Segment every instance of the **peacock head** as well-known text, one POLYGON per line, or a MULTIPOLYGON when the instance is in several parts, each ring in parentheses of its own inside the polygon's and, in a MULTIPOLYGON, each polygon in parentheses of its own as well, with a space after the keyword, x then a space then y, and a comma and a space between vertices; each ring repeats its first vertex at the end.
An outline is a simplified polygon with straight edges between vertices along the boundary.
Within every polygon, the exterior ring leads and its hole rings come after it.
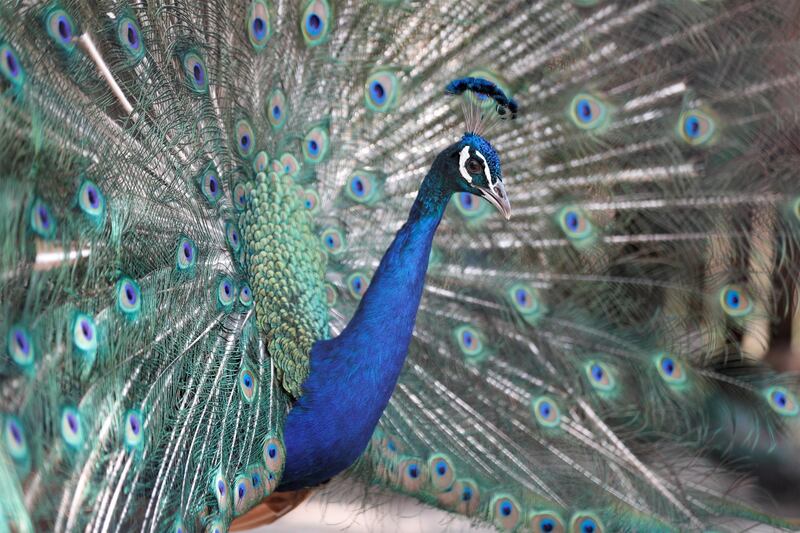
POLYGON ((486 139, 474 133, 466 133, 460 141, 445 149, 440 158, 440 164, 445 167, 442 173, 448 177, 453 185, 454 192, 466 192, 483 198, 500 211, 506 219, 510 218, 511 211, 510 204, 502 179, 500 160, 496 151, 486 139))
POLYGON ((482 136, 482 132, 487 131, 500 120, 515 118, 518 110, 517 103, 506 95, 500 87, 491 81, 482 78, 466 77, 451 81, 446 88, 446 94, 463 96, 462 107, 464 111, 467 133, 456 143, 447 148, 441 155, 439 159, 444 168, 444 175, 452 178, 454 192, 464 192, 482 197, 500 211, 506 219, 510 218, 510 204, 503 183, 499 156, 490 143, 482 136))

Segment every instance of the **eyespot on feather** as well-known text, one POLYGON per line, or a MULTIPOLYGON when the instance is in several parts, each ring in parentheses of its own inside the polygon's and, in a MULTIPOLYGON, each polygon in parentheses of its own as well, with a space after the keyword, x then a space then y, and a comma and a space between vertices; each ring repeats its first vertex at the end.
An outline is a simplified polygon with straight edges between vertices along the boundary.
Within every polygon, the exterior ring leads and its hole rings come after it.
POLYGON ((279 478, 283 471, 285 463, 285 448, 282 440, 273 434, 266 437, 262 446, 262 454, 265 467, 279 478))
POLYGON ((251 4, 248 10, 248 15, 246 23, 246 31, 249 42, 255 50, 259 51, 265 48, 272 34, 272 28, 269 10, 265 0, 254 0, 251 4))
POLYGON ((216 289, 216 294, 217 308, 227 313, 231 311, 236 297, 236 288, 231 278, 224 276, 219 279, 216 289))
POLYGON ((320 198, 316 191, 312 189, 305 189, 302 194, 302 200, 304 207, 308 210, 313 214, 317 213, 319 210, 320 198))
POLYGON ((181 237, 176 248, 176 269, 182 273, 192 273, 197 263, 197 247, 193 240, 187 237, 181 237))
POLYGON ((610 369, 605 363, 595 360, 590 360, 585 363, 584 367, 586 375, 590 385, 596 390, 602 392, 610 392, 615 388, 616 384, 610 369))
POLYGON ((525 321, 533 325, 537 324, 546 311, 546 308, 541 300, 538 290, 534 287, 524 283, 515 283, 507 290, 507 297, 514 309, 518 311, 525 321))
POLYGON ((582 130, 591 131, 598 131, 607 125, 609 121, 609 110, 608 105, 598 98, 588 93, 578 93, 571 101, 568 108, 568 115, 575 126, 582 130))
POLYGON ((381 113, 385 113, 394 109, 397 105, 400 95, 400 83, 396 72, 386 69, 382 69, 373 72, 368 76, 364 86, 364 92, 365 104, 367 108, 374 112, 381 113))
POLYGON ((729 316, 733 318, 742 318, 750 314, 753 308, 753 303, 745 290, 738 285, 728 285, 721 290, 719 296, 719 301, 723 311, 729 316))
POLYGON ((184 77, 189 88, 195 93, 200 94, 204 94, 208 92, 208 84, 209 86, 208 74, 205 63, 199 54, 195 52, 189 52, 184 55, 182 61, 184 72, 184 77))
POLYGON ((570 529, 571 533, 602 533, 604 529, 602 523, 599 518, 592 513, 584 512, 576 512, 570 520, 570 529))
POLYGON ((239 303, 245 308, 250 308, 253 304, 253 298, 252 291, 250 285, 246 282, 242 282, 240 286, 238 291, 239 297, 239 303))
POLYGON ((244 513, 257 502, 256 494, 251 485, 251 477, 247 474, 242 474, 235 478, 233 486, 233 512, 234 516, 238 516, 244 513))
POLYGON ((76 31, 75 22, 65 10, 56 7, 49 10, 45 18, 45 24, 48 34, 52 39, 56 43, 63 49, 67 51, 72 51, 75 46, 73 39, 74 35, 81 32, 76 31))
POLYGON ((214 206, 222 195, 223 191, 221 182, 216 169, 212 163, 209 163, 202 172, 198 175, 197 179, 201 192, 210 205, 214 206))
POLYGON ((223 514, 227 513, 230 508, 230 493, 228 484, 226 478, 220 470, 217 470, 211 477, 210 490, 216 499, 219 510, 223 514))
POLYGON ((4 433, 3 431, 5 445, 7 452, 18 466, 26 465, 29 461, 29 452, 24 429, 20 420, 16 417, 12 415, 4 415, 4 433))
POLYGON ((344 189, 347 197, 354 202, 364 204, 369 204, 377 198, 377 186, 376 177, 373 173, 360 169, 353 172, 348 178, 344 189))
POLYGON ((122 429, 121 431, 124 445, 130 450, 134 450, 141 449, 144 444, 144 418, 141 412, 137 410, 129 410, 124 414, 122 421, 122 429))
POLYGON ((141 291, 137 282, 126 276, 121 278, 116 285, 116 296, 117 310, 129 319, 135 319, 138 315, 141 309, 141 291))
POLYGON ((7 350, 10 357, 17 365, 23 369, 30 369, 33 365, 35 361, 35 350, 32 337, 27 329, 20 325, 15 325, 10 328, 7 335, 7 350))
POLYGON ((26 75, 15 50, 11 48, 8 44, 0 44, 0 72, 7 81, 16 89, 20 89, 24 84, 26 75))
POLYGON ((237 227, 236 224, 230 221, 226 221, 225 225, 225 229, 226 241, 233 254, 238 253, 241 247, 241 236, 237 227))
POLYGON ((453 329, 453 334, 456 344, 461 351, 465 359, 468 364, 475 364, 485 360, 488 355, 483 338, 483 334, 474 327, 467 324, 463 324, 453 329))
POLYGON ((764 394, 770 407, 777 413, 783 416, 797 416, 800 411, 800 404, 798 404, 797 396, 786 388, 781 386, 771 386, 764 390, 764 394))
POLYGON ((661 353, 656 355, 654 361, 660 376, 669 386, 677 387, 686 383, 687 379, 687 375, 682 362, 676 358, 669 354, 661 353))
POLYGON ((560 410, 557 404, 548 396, 540 396, 532 400, 532 408, 536 421, 542 426, 548 428, 557 428, 560 424, 560 410))
POLYGON ((332 11, 330 5, 327 0, 307 0, 302 11, 300 23, 301 33, 307 46, 311 47, 320 45, 326 41, 330 32, 332 21, 332 11))
POLYGON ((29 220, 31 230, 39 236, 48 240, 54 238, 56 231, 56 220, 47 204, 40 199, 35 199, 30 209, 29 220))
POLYGON ((451 460, 446 454, 437 453, 429 457, 428 462, 428 470, 430 474, 430 478, 431 486, 437 491, 445 491, 450 489, 455 481, 456 474, 451 460))
POLYGON ((256 141, 252 126, 248 120, 244 119, 241 119, 236 122, 234 130, 235 137, 234 141, 238 154, 243 158, 248 159, 254 154, 256 141))
POLYGON ((105 199, 103 194, 99 187, 92 181, 85 179, 81 184, 78 190, 77 197, 78 206, 83 213, 93 222, 98 225, 102 222, 105 211, 105 199))
POLYGON ((563 519, 556 513, 551 511, 541 511, 537 512, 532 512, 529 517, 530 531, 537 533, 565 533, 566 529, 563 519))
POLYGON ((409 457, 400 461, 397 474, 398 475, 397 484, 403 490, 410 493, 418 493, 427 482, 428 478, 428 472, 426 464, 416 457, 409 457))
POLYGON ((456 207, 458 213, 465 218, 469 220, 479 220, 488 215, 491 211, 489 204, 470 192, 457 192, 452 201, 456 207))
POLYGON ((269 157, 266 151, 262 151, 264 150, 258 152, 254 158, 253 163, 253 168, 256 173, 265 172, 267 171, 269 163, 269 157))
POLYGON ((303 152, 305 161, 311 164, 316 164, 322 162, 327 155, 330 146, 329 135, 326 129, 320 126, 311 129, 305 136, 303 144, 303 152))
POLYGON ((72 321, 72 325, 71 329, 72 335, 72 342, 77 354, 87 359, 92 359, 96 353, 98 346, 98 337, 96 327, 93 318, 87 314, 83 313, 76 313, 72 321))
POLYGON ((457 479, 450 490, 440 494, 439 498, 441 502, 444 497, 444 503, 456 512, 466 516, 471 516, 475 514, 480 504, 480 492, 477 483, 470 479, 457 479))
POLYGON ((232 198, 234 207, 237 212, 243 212, 246 208, 249 201, 249 196, 245 184, 240 182, 235 185, 232 192, 232 198))
POLYGON ((239 389, 243 400, 247 403, 252 403, 253 400, 257 392, 257 383, 256 378, 252 371, 244 366, 240 372, 238 381, 239 383, 239 389))
POLYGON ((582 250, 592 245, 594 241, 594 228, 591 222, 585 214, 582 209, 576 206, 565 206, 558 212, 557 221, 561 230, 565 236, 576 249, 582 250))
POLYGON ((76 450, 82 447, 84 440, 84 432, 79 411, 73 406, 64 406, 61 411, 60 433, 65 444, 71 449, 76 450))
POLYGON ((350 294, 354 299, 359 300, 364 296, 371 280, 369 276, 363 272, 357 271, 352 273, 348 276, 346 281, 348 290, 350 294))
POLYGON ((505 494, 498 494, 493 497, 491 504, 491 514, 492 520, 497 527, 503 530, 508 531, 514 530, 520 522, 521 513, 519 504, 512 496, 505 494))
POLYGON ((711 143, 715 138, 717 131, 716 120, 709 114, 701 110, 692 110, 684 111, 680 116, 677 127, 678 136, 685 142, 692 146, 701 146, 711 143))
POLYGON ((278 170, 275 171, 279 174, 284 174, 288 176, 292 177, 296 176, 300 169, 300 165, 294 155, 287 153, 281 155, 279 161, 278 170))
POLYGON ((328 254, 336 255, 344 251, 346 246, 345 238, 341 230, 337 228, 331 227, 323 230, 321 234, 321 240, 323 248, 328 254))
POLYGON ((117 37, 118 41, 122 47, 127 53, 131 62, 136 63, 144 57, 145 48, 141 33, 140 27, 136 21, 130 17, 123 16, 118 19, 117 26, 117 37))
POLYGON ((287 101, 284 93, 279 89, 274 89, 267 100, 265 107, 265 111, 269 122, 273 129, 277 130, 282 128, 286 123, 288 116, 287 101))

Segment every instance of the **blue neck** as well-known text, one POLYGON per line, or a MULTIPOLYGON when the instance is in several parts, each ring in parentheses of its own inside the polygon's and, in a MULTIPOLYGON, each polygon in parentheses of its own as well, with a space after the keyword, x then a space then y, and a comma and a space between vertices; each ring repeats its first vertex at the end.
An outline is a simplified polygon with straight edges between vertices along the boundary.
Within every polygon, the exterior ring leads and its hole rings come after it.
POLYGON ((374 429, 392 394, 407 354, 421 297, 433 238, 451 194, 434 166, 422 184, 405 225, 399 230, 381 262, 351 321, 337 338, 317 342, 312 349, 310 374, 303 386, 303 394, 288 415, 284 431, 287 459, 280 490, 291 490, 324 482, 351 465, 364 450, 374 429))

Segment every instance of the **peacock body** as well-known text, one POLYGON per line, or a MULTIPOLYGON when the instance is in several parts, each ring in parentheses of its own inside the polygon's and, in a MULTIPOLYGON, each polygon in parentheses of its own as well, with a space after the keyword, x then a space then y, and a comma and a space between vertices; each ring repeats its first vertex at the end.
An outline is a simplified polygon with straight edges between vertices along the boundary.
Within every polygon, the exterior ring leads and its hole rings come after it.
POLYGON ((741 530, 756 522, 791 529, 741 477, 765 464, 791 465, 800 423, 796 376, 771 370, 758 358, 776 344, 795 307, 800 210, 797 181, 798 7, 794 2, 617 0, 465 1, 142 1, 5 2, 0 11, 0 301, 5 348, 0 369, 3 432, 0 459, 2 528, 15 531, 223 531, 239 516, 276 491, 316 486, 345 471, 367 485, 384 486, 508 531, 581 531, 741 530))

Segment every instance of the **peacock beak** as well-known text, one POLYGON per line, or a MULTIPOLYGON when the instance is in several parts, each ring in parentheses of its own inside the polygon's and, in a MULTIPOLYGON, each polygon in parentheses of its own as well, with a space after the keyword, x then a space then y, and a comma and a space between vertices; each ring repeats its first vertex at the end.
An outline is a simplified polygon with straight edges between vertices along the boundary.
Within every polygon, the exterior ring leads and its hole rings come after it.
POLYGON ((511 215, 511 207, 503 183, 498 180, 488 188, 480 187, 476 187, 479 191, 481 196, 488 201, 502 213, 506 220, 509 220, 511 215))

